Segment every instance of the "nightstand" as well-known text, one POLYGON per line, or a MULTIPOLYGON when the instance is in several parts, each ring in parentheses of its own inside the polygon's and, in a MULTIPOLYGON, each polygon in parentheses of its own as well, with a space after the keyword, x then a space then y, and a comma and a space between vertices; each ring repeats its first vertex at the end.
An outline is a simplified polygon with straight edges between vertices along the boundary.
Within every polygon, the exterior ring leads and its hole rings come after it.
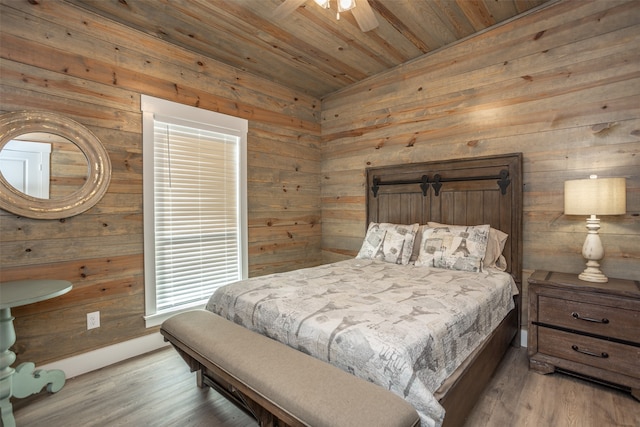
POLYGON ((528 350, 530 369, 545 374, 557 371, 571 374, 630 392, 636 399, 640 400, 640 282, 636 281, 609 278, 608 283, 595 283, 579 280, 577 275, 537 270, 529 277, 529 309, 528 350))

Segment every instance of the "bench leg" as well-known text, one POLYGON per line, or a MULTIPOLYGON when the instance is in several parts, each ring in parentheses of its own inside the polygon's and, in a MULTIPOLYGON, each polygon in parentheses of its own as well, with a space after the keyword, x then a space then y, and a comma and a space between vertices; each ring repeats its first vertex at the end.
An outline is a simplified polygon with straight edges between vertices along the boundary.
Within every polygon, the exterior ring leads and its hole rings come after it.
POLYGON ((208 388, 208 386, 203 379, 203 374, 202 369, 200 369, 196 371, 196 379, 197 387, 202 389, 207 388, 208 388))
POLYGON ((259 427, 289 427, 289 425, 281 421, 273 414, 251 399, 247 397, 233 385, 225 382, 224 380, 214 375, 206 369, 198 369, 196 372, 197 386, 203 388, 210 387, 234 403, 251 416, 256 419, 259 427))
POLYGON ((254 402, 251 401, 247 402, 244 398, 243 400, 246 406, 257 421, 260 427, 287 427, 287 425, 283 423, 279 422, 278 418, 254 402))

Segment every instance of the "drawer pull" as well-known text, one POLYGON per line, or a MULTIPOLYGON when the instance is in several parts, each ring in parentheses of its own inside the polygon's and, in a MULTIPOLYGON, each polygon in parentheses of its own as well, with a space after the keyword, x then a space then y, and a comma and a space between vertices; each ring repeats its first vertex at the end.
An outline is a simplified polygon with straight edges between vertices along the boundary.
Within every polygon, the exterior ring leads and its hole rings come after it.
POLYGON ((605 359, 609 357, 608 353, 604 352, 600 353, 600 354, 593 352, 585 350, 580 349, 577 345, 572 345, 571 348, 575 351, 579 353, 595 357, 601 358, 605 358, 605 359))
POLYGON ((582 317, 579 313, 575 312, 572 312, 572 317, 578 320, 582 320, 590 322, 606 324, 610 323, 608 322, 610 321, 606 318, 601 319, 597 319, 586 317, 582 317))

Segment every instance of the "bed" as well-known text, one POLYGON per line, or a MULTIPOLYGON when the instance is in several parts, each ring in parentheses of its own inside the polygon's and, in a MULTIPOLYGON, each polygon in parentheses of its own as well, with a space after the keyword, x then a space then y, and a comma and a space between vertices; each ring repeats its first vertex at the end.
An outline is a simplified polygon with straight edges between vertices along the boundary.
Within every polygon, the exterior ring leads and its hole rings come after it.
MULTIPOLYGON (((423 426, 461 426, 510 343, 517 345, 519 338, 522 244, 522 154, 498 156, 371 168, 367 168, 367 228, 362 247, 356 258, 308 269, 254 278, 222 287, 213 294, 206 308, 225 318, 384 387, 409 401, 419 412, 423 426), (499 239, 501 251, 485 261, 488 241, 499 239)), ((208 384, 216 384, 221 380, 211 373, 201 372, 208 384)))

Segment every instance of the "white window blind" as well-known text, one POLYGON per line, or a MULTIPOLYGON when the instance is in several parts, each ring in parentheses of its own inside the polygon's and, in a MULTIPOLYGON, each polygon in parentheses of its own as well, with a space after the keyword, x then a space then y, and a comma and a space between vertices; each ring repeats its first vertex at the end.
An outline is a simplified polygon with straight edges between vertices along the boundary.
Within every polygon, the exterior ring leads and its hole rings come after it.
MULTIPOLYGON (((176 312, 204 305, 216 288, 246 277, 246 259, 243 242, 245 238, 243 188, 243 133, 214 123, 203 123, 164 114, 152 113, 152 126, 147 124, 143 132, 152 131, 152 139, 145 137, 152 146, 152 167, 145 170, 145 281, 153 281, 146 284, 147 325, 155 325, 176 312), (151 190, 147 181, 148 177, 154 183, 151 190), (148 192, 153 191, 152 204, 148 192)), ((145 145, 145 167, 147 167, 149 151, 145 145)))

